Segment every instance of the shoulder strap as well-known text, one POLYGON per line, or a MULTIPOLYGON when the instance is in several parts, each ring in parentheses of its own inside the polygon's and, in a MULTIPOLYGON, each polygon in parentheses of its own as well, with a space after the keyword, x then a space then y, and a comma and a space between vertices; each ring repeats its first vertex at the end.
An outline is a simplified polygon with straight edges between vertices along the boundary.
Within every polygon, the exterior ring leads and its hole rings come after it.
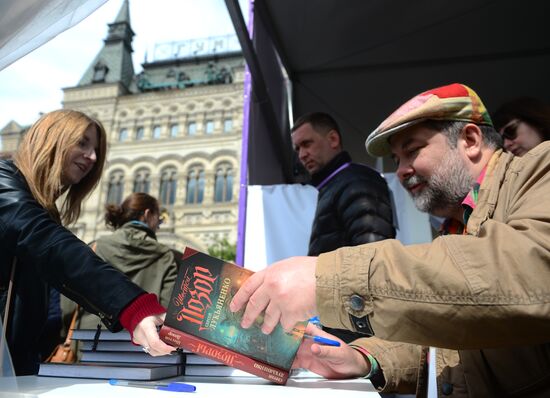
POLYGON ((80 307, 78 304, 75 309, 67 332, 67 336, 65 340, 65 345, 67 345, 71 343, 72 335, 74 330, 80 307))
POLYGON ((9 334, 8 333, 8 325, 10 318, 11 308, 13 304, 14 296, 14 285, 15 273, 17 261, 17 257, 14 256, 10 273, 10 278, 8 288, 6 304, 4 309, 5 313, 4 312, 3 326, 5 335, 9 334))

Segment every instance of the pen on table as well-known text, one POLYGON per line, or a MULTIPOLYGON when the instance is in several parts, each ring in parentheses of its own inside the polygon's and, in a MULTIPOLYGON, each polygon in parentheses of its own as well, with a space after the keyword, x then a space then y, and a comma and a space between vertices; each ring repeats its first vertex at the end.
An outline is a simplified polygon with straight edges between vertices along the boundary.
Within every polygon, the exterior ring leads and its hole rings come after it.
POLYGON ((338 347, 341 345, 338 341, 323 337, 319 336, 309 335, 311 334, 304 333, 304 338, 307 338, 312 340, 317 343, 332 346, 338 347))
POLYGON ((147 382, 139 382, 122 380, 114 379, 110 379, 108 384, 115 386, 133 387, 154 389, 167 391, 178 392, 192 392, 196 391, 196 386, 184 383, 174 382, 169 383, 147 382))

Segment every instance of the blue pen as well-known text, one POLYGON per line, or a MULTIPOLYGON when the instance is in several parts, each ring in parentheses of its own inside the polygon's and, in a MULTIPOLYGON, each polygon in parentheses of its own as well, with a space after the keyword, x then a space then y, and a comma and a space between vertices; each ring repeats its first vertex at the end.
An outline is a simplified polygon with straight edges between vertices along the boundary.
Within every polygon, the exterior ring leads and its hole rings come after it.
POLYGON ((338 341, 319 336, 309 335, 311 334, 304 333, 304 338, 312 339, 315 342, 321 344, 338 347, 341 345, 338 341))
POLYGON ((320 320, 319 316, 315 316, 311 318, 308 321, 313 324, 319 327, 320 327, 320 320))
POLYGON ((133 387, 154 389, 167 391, 178 392, 192 392, 196 391, 196 386, 184 383, 173 382, 169 383, 158 383, 126 381, 124 380, 110 379, 108 384, 115 386, 133 387))

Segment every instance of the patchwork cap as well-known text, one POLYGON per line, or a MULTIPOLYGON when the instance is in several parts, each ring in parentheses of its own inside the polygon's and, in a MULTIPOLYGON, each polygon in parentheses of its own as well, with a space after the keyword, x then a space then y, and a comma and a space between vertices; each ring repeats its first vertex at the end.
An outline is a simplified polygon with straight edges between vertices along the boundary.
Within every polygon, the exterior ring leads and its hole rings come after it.
POLYGON ((414 97, 401 106, 380 124, 368 137, 365 144, 368 153, 373 156, 382 156, 390 154, 389 138, 394 134, 420 122, 427 120, 461 121, 474 123, 480 125, 493 125, 490 116, 478 95, 470 88, 462 84, 455 83, 424 92, 414 97))

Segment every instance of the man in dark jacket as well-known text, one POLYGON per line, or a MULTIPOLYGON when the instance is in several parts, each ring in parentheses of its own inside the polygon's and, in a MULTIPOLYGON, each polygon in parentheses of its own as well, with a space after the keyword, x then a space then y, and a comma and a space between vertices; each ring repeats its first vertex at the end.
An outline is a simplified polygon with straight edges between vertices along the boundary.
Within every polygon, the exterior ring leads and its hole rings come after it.
MULTIPOLYGON (((314 256, 346 246, 354 246, 395 237, 395 230, 393 226, 391 201, 386 181, 379 173, 368 166, 352 163, 350 155, 342 149, 342 138, 336 121, 327 113, 315 112, 303 116, 297 119, 292 129, 292 141, 301 163, 311 175, 311 182, 319 192, 316 212, 311 232, 308 255, 314 256)), ((352 332, 337 331, 330 331, 346 341, 354 338, 352 332)))

